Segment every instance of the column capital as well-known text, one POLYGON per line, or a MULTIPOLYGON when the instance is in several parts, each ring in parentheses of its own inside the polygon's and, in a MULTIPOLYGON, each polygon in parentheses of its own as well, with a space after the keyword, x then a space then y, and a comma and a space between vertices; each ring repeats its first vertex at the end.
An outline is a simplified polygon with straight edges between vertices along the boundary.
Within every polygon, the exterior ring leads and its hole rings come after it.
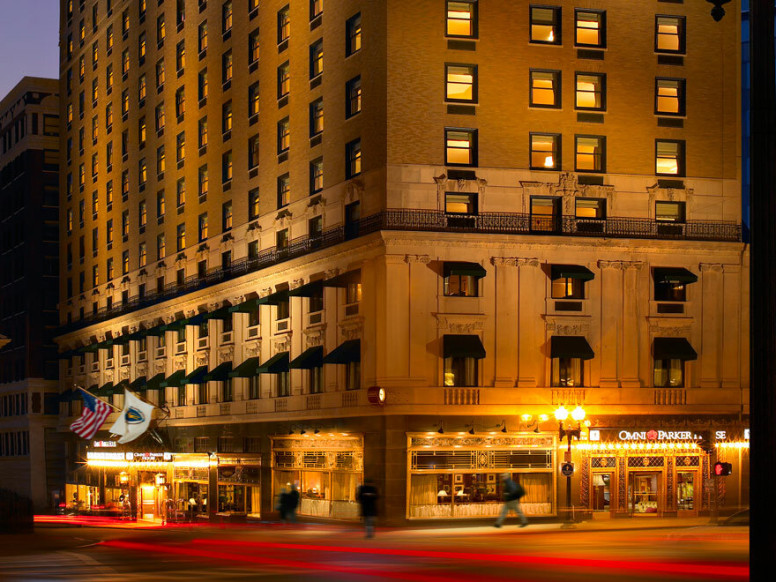
POLYGON ((699 263, 699 270, 702 272, 723 272, 723 265, 715 263, 699 263))
POLYGON ((411 264, 413 263, 428 264, 431 260, 429 255, 420 255, 408 254, 404 256, 404 262, 411 264))
POLYGON ((494 266, 501 267, 511 266, 514 267, 528 266, 537 267, 540 265, 540 261, 536 258, 505 257, 491 257, 490 261, 494 266))

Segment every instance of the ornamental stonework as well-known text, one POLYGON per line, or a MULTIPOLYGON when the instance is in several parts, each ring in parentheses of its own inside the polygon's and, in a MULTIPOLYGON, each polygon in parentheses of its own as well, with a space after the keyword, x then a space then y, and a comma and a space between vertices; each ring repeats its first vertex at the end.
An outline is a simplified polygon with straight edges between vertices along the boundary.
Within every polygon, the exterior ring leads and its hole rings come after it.
POLYGON ((448 332, 452 334, 475 334, 483 331, 487 316, 483 315, 449 314, 437 313, 436 316, 438 323, 438 329, 440 333, 448 332))
POLYGON ((410 436, 410 448, 483 448, 487 446, 492 447, 515 448, 541 447, 550 448, 554 446, 554 438, 546 435, 539 435, 535 437, 523 436, 480 436, 450 437, 439 435, 441 436, 410 436))
POLYGON ((584 318, 576 316, 550 315, 545 315, 545 322, 546 331, 548 335, 565 336, 587 336, 590 332, 590 318, 584 318))
POLYGON ((343 339, 346 340, 351 340, 360 339, 363 335, 364 316, 355 316, 344 320, 339 325, 343 339))

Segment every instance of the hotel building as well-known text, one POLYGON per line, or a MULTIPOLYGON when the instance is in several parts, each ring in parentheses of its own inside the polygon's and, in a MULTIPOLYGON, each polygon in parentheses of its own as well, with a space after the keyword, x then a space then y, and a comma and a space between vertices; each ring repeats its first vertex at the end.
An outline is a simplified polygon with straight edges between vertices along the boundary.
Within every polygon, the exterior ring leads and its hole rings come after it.
POLYGON ((105 505, 128 493, 135 515, 271 516, 276 494, 293 483, 301 489, 301 516, 355 519, 355 490, 364 477, 376 479, 386 520, 494 517, 500 504, 500 473, 510 472, 525 485, 528 517, 557 519, 565 508, 564 460, 574 462, 572 502, 577 511, 612 516, 693 515, 747 504, 748 428, 748 248, 741 240, 740 14, 713 22, 704 3, 679 1, 538 3, 524 1, 276 0, 63 0, 61 13, 62 249, 79 249, 78 262, 60 254, 61 431, 80 413, 74 383, 120 405, 126 387, 160 406, 153 432, 123 448, 105 450, 107 429, 96 444, 69 436, 67 494, 83 504, 105 505), (569 455, 553 413, 560 405, 588 414, 569 455), (732 477, 711 478, 716 460, 733 462, 732 477))

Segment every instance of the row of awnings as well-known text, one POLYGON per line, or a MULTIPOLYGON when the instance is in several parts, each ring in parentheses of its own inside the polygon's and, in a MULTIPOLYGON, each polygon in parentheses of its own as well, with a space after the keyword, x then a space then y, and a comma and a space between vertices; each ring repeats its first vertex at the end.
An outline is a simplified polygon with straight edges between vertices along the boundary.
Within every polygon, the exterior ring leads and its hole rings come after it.
MULTIPOLYGON (((570 264, 551 264, 550 269, 550 276, 551 280, 564 279, 575 279, 585 281, 594 280, 595 274, 585 266, 570 264)), ((698 277, 686 268, 654 268, 653 273, 655 282, 670 284, 688 284, 697 282, 698 277)), ((486 271, 479 263, 463 262, 445 262, 443 269, 444 278, 455 275, 482 278, 486 276, 486 271)))

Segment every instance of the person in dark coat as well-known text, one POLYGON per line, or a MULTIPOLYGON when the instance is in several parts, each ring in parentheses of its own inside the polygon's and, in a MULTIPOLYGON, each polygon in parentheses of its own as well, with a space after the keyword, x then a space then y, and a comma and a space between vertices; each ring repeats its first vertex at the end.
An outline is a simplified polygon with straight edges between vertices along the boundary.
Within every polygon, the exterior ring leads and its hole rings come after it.
POLYGON ((288 500, 289 494, 286 488, 282 488, 278 496, 277 507, 279 513, 280 519, 282 523, 286 523, 288 508, 288 500))
POLYGON ((296 519, 295 515, 300 501, 300 496, 299 492, 294 484, 292 484, 290 492, 287 495, 287 504, 286 515, 290 523, 295 523, 296 519))
POLYGON ((366 537, 370 538, 374 537, 375 525, 377 514, 377 502, 379 497, 377 489, 371 479, 366 479, 364 484, 357 489, 356 500, 360 504, 361 512, 364 521, 366 533, 366 537))

